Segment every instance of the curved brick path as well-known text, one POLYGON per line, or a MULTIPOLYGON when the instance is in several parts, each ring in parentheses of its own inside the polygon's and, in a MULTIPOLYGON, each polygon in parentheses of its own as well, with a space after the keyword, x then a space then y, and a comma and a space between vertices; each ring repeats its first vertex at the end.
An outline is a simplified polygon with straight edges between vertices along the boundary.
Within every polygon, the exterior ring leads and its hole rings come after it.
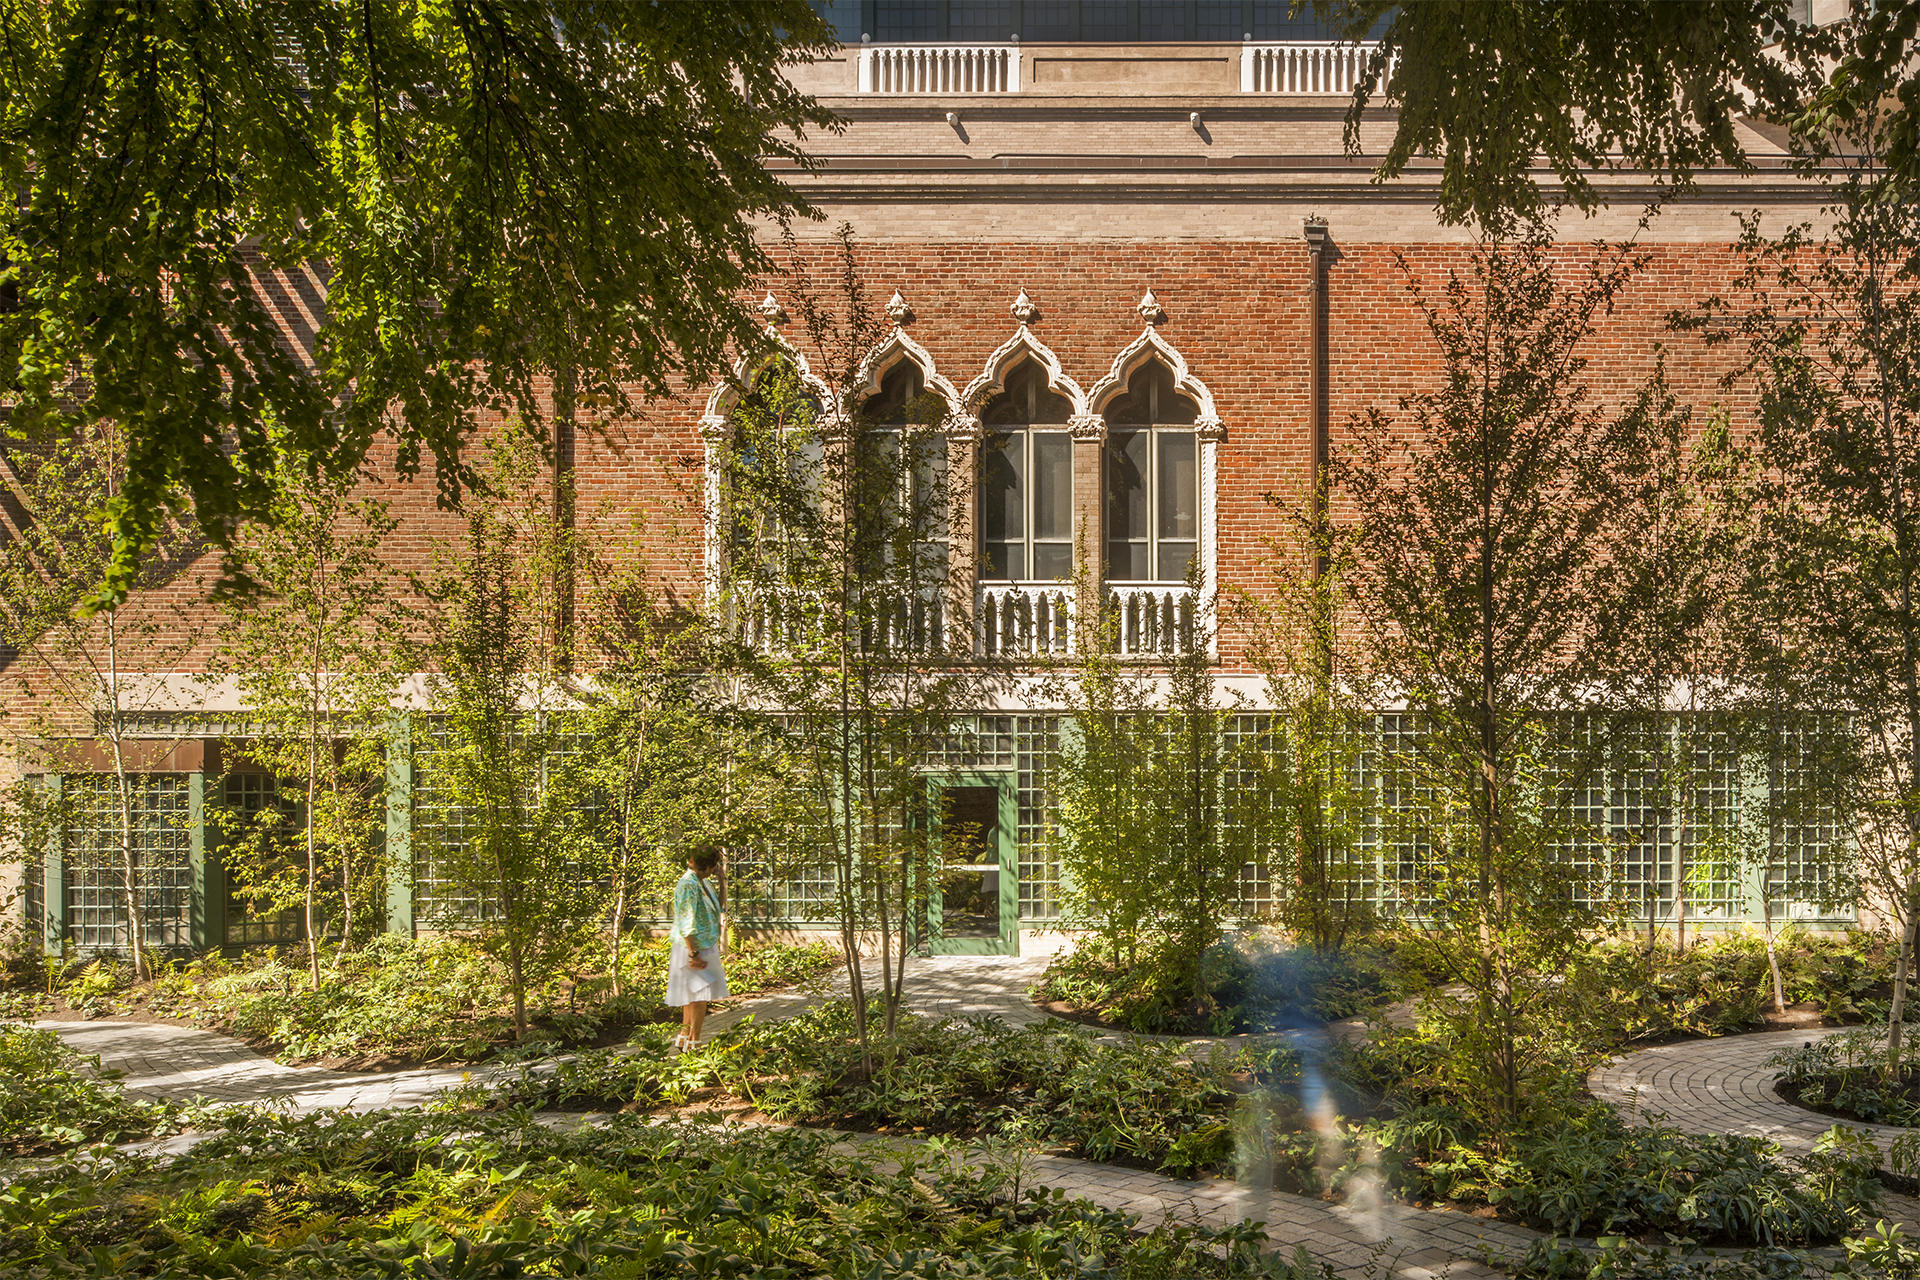
MULTIPOLYGON (((1253 1188, 1224 1179, 1181 1180, 1146 1171, 1042 1154, 1025 1161, 1030 1180, 1106 1207, 1133 1213, 1149 1224, 1169 1219, 1223 1228, 1247 1219, 1264 1222, 1272 1246, 1289 1254, 1300 1245, 1344 1274, 1411 1280, 1496 1280, 1499 1274, 1476 1261, 1483 1251, 1522 1253, 1540 1234, 1514 1225, 1457 1212, 1413 1209, 1380 1197, 1353 1196, 1344 1204, 1253 1188)), ((300 1111, 332 1106, 363 1111, 419 1106, 444 1088, 492 1074, 487 1067, 379 1073, 352 1073, 277 1064, 230 1037, 192 1027, 97 1021, 35 1024, 56 1031, 76 1049, 99 1056, 104 1067, 122 1072, 126 1092, 140 1097, 270 1102, 300 1111)), ((1045 1018, 1025 993, 1045 967, 1046 957, 1019 958, 940 958, 915 960, 908 976, 908 1004, 920 1013, 955 1019, 991 1015, 1018 1026, 1045 1018)), ((740 1002, 709 1017, 708 1026, 717 1031, 749 1015, 765 1020, 791 1015, 846 984, 843 976, 824 993, 792 992, 740 1002)), ((175 1152, 193 1140, 187 1136, 140 1146, 175 1152)))
MULTIPOLYGON (((1836 1120, 1784 1101, 1772 1091, 1779 1072, 1764 1065, 1773 1054, 1835 1033, 1834 1028, 1756 1033, 1662 1045, 1614 1058, 1591 1071, 1587 1086, 1596 1097, 1616 1105, 1624 1112, 1663 1116, 1666 1123, 1689 1132, 1741 1134, 1769 1138, 1791 1155, 1805 1155, 1836 1120)), ((1897 1126, 1848 1123, 1870 1132, 1884 1156, 1892 1140, 1908 1131, 1897 1126)))
MULTIPOLYGON (((1780 1071, 1764 1064, 1779 1052, 1838 1032, 1836 1028, 1756 1033, 1656 1046, 1609 1060, 1590 1072, 1587 1085, 1596 1098, 1613 1104, 1631 1119, 1644 1123, 1655 1119, 1690 1133, 1747 1135, 1770 1139, 1789 1155, 1805 1157, 1818 1139, 1839 1121, 1782 1100, 1772 1089, 1780 1071)), ((1920 1232, 1920 1199, 1888 1192, 1882 1199, 1881 1214, 1913 1235, 1920 1232)), ((1872 1136, 1884 1160, 1893 1139, 1912 1131, 1893 1126, 1846 1122, 1872 1136)))

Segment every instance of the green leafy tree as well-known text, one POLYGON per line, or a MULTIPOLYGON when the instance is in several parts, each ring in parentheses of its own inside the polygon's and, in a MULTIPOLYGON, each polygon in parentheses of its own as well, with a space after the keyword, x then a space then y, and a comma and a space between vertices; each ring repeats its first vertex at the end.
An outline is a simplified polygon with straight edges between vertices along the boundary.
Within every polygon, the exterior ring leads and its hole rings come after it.
POLYGON ((253 897, 269 909, 298 906, 302 912, 312 987, 321 985, 322 896, 327 879, 333 882, 342 950, 354 936, 357 910, 384 881, 377 861, 384 827, 384 751, 394 687, 392 644, 402 621, 392 606, 399 583, 382 562, 383 541, 396 525, 382 501, 355 497, 347 481, 306 475, 281 479, 271 520, 243 530, 235 545, 260 591, 227 601, 224 635, 209 674, 235 682, 254 734, 241 744, 240 754, 301 794, 295 822, 304 875, 280 876, 281 810, 269 808, 238 834, 253 856, 236 860, 256 869, 253 897))
POLYGON ((1267 505, 1301 535, 1291 546, 1276 539, 1268 553, 1276 569, 1264 592, 1244 591, 1233 600, 1230 614, 1245 641, 1251 663, 1264 678, 1276 722, 1275 749, 1257 764, 1285 811, 1296 836, 1290 848, 1274 847, 1271 871, 1288 886, 1275 905, 1282 923, 1320 952, 1337 952, 1353 933, 1371 926, 1375 914, 1363 871, 1372 856, 1362 848, 1371 796, 1361 782, 1362 755, 1369 737, 1369 675, 1356 667, 1353 646, 1341 644, 1341 623, 1347 609, 1348 549, 1320 515, 1324 503, 1302 514, 1276 495, 1268 494, 1267 505))
POLYGON ((517 1035, 528 1035, 528 991, 554 975, 592 934, 603 896, 597 881, 605 853, 575 705, 556 667, 559 612, 552 598, 564 534, 553 525, 532 442, 511 436, 495 442, 484 496, 469 495, 466 537, 457 564, 444 566, 430 592, 435 605, 432 640, 426 650, 434 705, 444 716, 444 736, 429 756, 434 819, 416 829, 416 841, 462 908, 447 911, 437 925, 464 933, 507 971, 517 1035))
MULTIPOLYGON (((16 683, 25 713, 13 722, 22 746, 38 748, 48 769, 92 773, 99 767, 84 749, 96 741, 103 747, 112 781, 112 865, 105 869, 124 912, 128 952, 138 976, 149 976, 154 926, 146 911, 149 884, 156 871, 136 830, 136 792, 142 767, 133 740, 153 737, 135 723, 142 713, 172 708, 172 692, 163 682, 134 674, 177 667, 196 642, 191 629, 164 628, 152 611, 111 606, 90 614, 83 606, 117 552, 105 524, 128 479, 128 440, 113 423, 100 423, 41 451, 11 447, 0 456, 18 511, 15 535, 0 545, 0 645, 17 653, 6 675, 16 683)), ((137 562, 139 586, 158 587, 188 563, 199 548, 188 531, 171 521, 137 562)))
MULTIPOLYGON (((1368 106, 1392 108, 1394 133, 1375 169, 1379 179, 1402 178, 1417 159, 1439 159, 1437 207, 1444 220, 1509 231, 1562 200, 1589 211, 1605 201, 1595 176, 1618 170, 1646 170, 1681 188, 1707 167, 1751 168, 1737 125, 1755 110, 1796 110, 1825 45, 1820 33, 1794 20, 1791 0, 1717 0, 1680 4, 1651 0, 1542 5, 1523 0, 1313 0, 1313 7, 1347 37, 1380 42, 1353 96, 1346 127, 1347 149, 1359 155, 1368 106), (1541 161, 1552 174, 1552 191, 1542 191, 1541 161)), ((1882 25, 1912 35, 1914 18, 1908 13, 1882 25)), ((1886 47, 1877 57, 1896 65, 1903 60, 1886 47)))
POLYGON ((1256 920, 1263 910, 1248 894, 1248 875, 1284 862, 1293 831, 1286 769, 1272 768, 1278 749, 1272 730, 1221 701, 1205 622, 1212 610, 1198 609, 1195 627, 1176 652, 1145 668, 1114 657, 1113 618, 1082 628, 1070 679, 1064 749, 1048 780, 1057 805, 1057 841, 1068 919, 1105 940, 1117 962, 1132 965, 1144 959, 1161 971, 1167 991, 1183 993, 1187 1013, 1202 1022, 1214 1014, 1206 957, 1231 926, 1256 920))
POLYGON ((871 1045, 862 939, 877 942, 885 1035, 895 1032, 904 988, 906 959, 920 924, 935 843, 923 766, 958 740, 969 711, 981 705, 984 676, 970 663, 972 637, 944 629, 949 576, 945 535, 954 480, 945 467, 946 406, 927 394, 883 405, 855 403, 860 363, 886 332, 864 289, 851 228, 841 227, 834 276, 823 285, 799 268, 786 278, 820 383, 808 386, 790 362, 773 364, 742 392, 723 459, 729 561, 725 604, 742 636, 742 693, 779 716, 834 883, 834 900, 863 1048, 871 1045))
MULTIPOLYGON (((621 538, 602 521, 589 521, 580 542, 587 577, 584 602, 596 672, 581 685, 580 729, 586 744, 585 777, 601 804, 607 885, 606 936, 613 995, 621 995, 623 949, 630 921, 670 915, 671 891, 691 846, 706 844, 723 849, 728 870, 736 869, 794 823, 793 777, 778 734, 765 716, 744 712, 725 646, 716 649, 711 619, 661 596, 646 560, 631 553, 639 538, 621 538)), ((731 877, 723 879, 730 917, 741 912, 737 888, 731 877)))
MULTIPOLYGON (((1851 789, 1860 874, 1899 932, 1889 1037, 1896 1056, 1902 1043, 1916 928, 1920 928, 1920 785, 1913 752, 1920 739, 1920 375, 1920 207, 1913 181, 1890 163, 1907 126, 1896 78, 1881 78, 1876 109, 1861 109, 1852 97, 1816 101, 1799 122, 1797 163, 1827 193, 1827 231, 1797 225, 1771 235, 1752 217, 1739 244, 1748 264, 1733 290, 1676 322, 1742 354, 1728 381, 1758 391, 1755 581, 1750 595, 1768 623, 1755 633, 1773 641, 1755 664, 1780 704, 1831 713, 1830 730, 1848 736, 1859 770, 1851 789)), ((1872 54, 1860 51, 1848 65, 1871 65, 1872 54)))
POLYGON ((616 412, 716 366, 728 343, 753 337, 736 297, 765 263, 755 226, 809 212, 777 173, 782 163, 806 165, 801 140, 831 118, 787 79, 786 69, 832 47, 829 27, 805 0, 733 4, 638 4, 620 0, 528 0, 422 5, 403 0, 116 4, 103 0, 9 1, 0 10, 0 182, 13 195, 0 210, 0 364, 11 370, 9 432, 45 442, 113 422, 125 433, 126 480, 107 510, 116 545, 97 586, 102 603, 126 594, 174 508, 190 507, 202 538, 225 550, 243 522, 272 517, 286 462, 350 475, 380 435, 392 435, 403 476, 431 458, 447 500, 473 478, 462 452, 479 410, 512 412, 529 424, 616 412), (317 325, 294 345, 277 315, 279 294, 306 294, 317 325))
POLYGON ((1602 250, 1564 284, 1544 240, 1514 244, 1482 241, 1433 294, 1402 267, 1442 361, 1437 386, 1402 397, 1399 415, 1376 408, 1352 422, 1352 444, 1335 452, 1331 476, 1353 503, 1353 596, 1374 671, 1414 716, 1419 732, 1380 747, 1386 771, 1404 778, 1416 797, 1399 834, 1415 864, 1413 907, 1429 927, 1415 937, 1472 992, 1469 1006, 1440 1010, 1461 1049, 1460 1064, 1499 1116, 1517 1117, 1525 1097, 1550 975, 1597 919, 1580 872, 1552 851, 1571 834, 1564 807, 1569 711, 1588 700, 1606 669, 1597 626, 1614 591, 1617 550, 1638 526, 1638 492, 1655 406, 1647 393, 1613 414, 1589 402, 1583 349, 1598 316, 1638 265, 1628 249, 1602 250))

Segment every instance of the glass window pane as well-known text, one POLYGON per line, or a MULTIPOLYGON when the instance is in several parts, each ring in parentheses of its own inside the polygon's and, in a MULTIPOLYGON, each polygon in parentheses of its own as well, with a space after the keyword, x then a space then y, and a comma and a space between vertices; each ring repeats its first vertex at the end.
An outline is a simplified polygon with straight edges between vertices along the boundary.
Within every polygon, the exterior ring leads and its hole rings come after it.
POLYGON ((1063 432, 1033 432, 1032 436, 1033 470, 1033 533, 1036 538, 1072 539, 1072 459, 1070 438, 1063 432))
POLYGON ((936 40, 942 38, 941 0, 876 0, 873 37, 880 42, 936 40))
MULTIPOLYGON (((1113 42, 1127 41, 1133 39, 1133 28, 1131 6, 1127 0, 1082 0, 1080 17, 1080 39, 1088 41, 1113 42)), ((1028 0, 1029 10, 1035 0, 1028 0)))
POLYGON ((862 408, 867 420, 876 424, 897 425, 919 420, 910 414, 924 390, 920 371, 911 361, 902 360, 886 373, 882 379, 880 389, 862 408))
POLYGON ((1148 535, 1147 498, 1148 450, 1151 436, 1145 432, 1109 433, 1107 444, 1107 492, 1106 535, 1112 540, 1143 539, 1148 535))
POLYGON ((1197 0, 1195 16, 1196 23, 1193 38, 1200 41, 1237 42, 1245 32, 1245 22, 1241 0, 1197 0))
POLYGON ((1185 581, 1193 561, 1196 544, 1190 541, 1179 541, 1163 540, 1158 545, 1159 570, 1155 579, 1164 582, 1176 582, 1185 581))
POLYGON ((1192 539, 1197 536, 1197 499, 1198 495, 1196 445, 1194 435, 1183 432, 1162 432, 1158 434, 1157 515, 1157 533, 1160 538, 1192 539))
POLYGON ((1139 15, 1139 39, 1143 41, 1182 41, 1192 38, 1187 23, 1189 6, 1185 0, 1141 0, 1139 15))
POLYGON ((1106 575, 1112 581, 1140 581, 1151 580, 1149 570, 1149 548, 1145 542, 1119 541, 1108 541, 1106 575))
POLYGON ((1033 548, 1033 565, 1032 580, 1063 580, 1072 578, 1072 547, 1070 543, 1057 543, 1036 543, 1033 548))
MULTIPOLYGON (((1071 41, 1079 36, 1076 10, 1080 8, 1079 0, 1026 0, 1023 9, 1023 23, 1022 38, 1028 41, 1071 41)), ((1109 0, 1105 7, 1112 8, 1118 7, 1116 0, 1109 0)))
POLYGON ((1004 41, 1014 32, 1013 0, 950 0, 946 39, 958 41, 1004 41))
POLYGON ((1024 536, 1023 502, 1024 456, 1024 433, 1010 433, 1002 436, 990 436, 983 445, 981 457, 980 535, 982 543, 1015 540, 1024 536))
POLYGON ((983 580, 1017 580, 1025 578, 1024 545, 1019 543, 990 542, 982 544, 979 574, 983 580))

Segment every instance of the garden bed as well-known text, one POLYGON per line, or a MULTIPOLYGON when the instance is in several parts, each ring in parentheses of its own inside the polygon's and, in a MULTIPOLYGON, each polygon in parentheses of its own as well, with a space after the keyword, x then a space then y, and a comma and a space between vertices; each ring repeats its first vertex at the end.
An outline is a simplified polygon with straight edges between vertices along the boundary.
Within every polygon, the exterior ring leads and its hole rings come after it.
POLYGON ((1629 1127, 1608 1107, 1576 1100, 1542 1101, 1516 1128, 1492 1129, 1426 1086, 1437 1047, 1408 1033, 1392 1033, 1379 1044, 1331 1047, 1313 1060, 1270 1038, 1195 1054, 1169 1041, 1106 1043, 1080 1028, 1046 1023, 1014 1030, 989 1021, 958 1025, 907 1016, 893 1041, 875 1040, 871 1064, 861 1059, 848 1004, 836 1002, 780 1023, 734 1028, 693 1054, 668 1056, 662 1036, 644 1031, 627 1054, 585 1054, 554 1066, 529 1064, 515 1077, 469 1090, 463 1103, 482 1110, 674 1111, 744 1109, 772 1121, 846 1130, 984 1141, 1185 1176, 1251 1177, 1280 1191, 1339 1199, 1359 1180, 1381 1182, 1412 1202, 1448 1205, 1563 1234, 1618 1234, 1658 1242, 1687 1239, 1726 1245, 1830 1243, 1863 1223, 1879 1185, 1858 1151, 1838 1150, 1801 1162, 1784 1159, 1764 1140, 1629 1127), (1325 1098, 1335 1115, 1316 1114, 1314 1098, 1325 1098))
MULTIPOLYGON (((322 987, 312 991, 304 952, 273 949, 168 962, 149 982, 134 982, 128 965, 107 958, 75 963, 56 975, 49 991, 9 991, 5 1016, 61 1021, 99 1018, 203 1027, 229 1034, 279 1061, 342 1070, 387 1070, 482 1062, 518 1042, 509 1012, 510 995, 501 967, 457 936, 415 939, 380 934, 362 947, 324 961, 322 987)), ((629 947, 622 967, 623 993, 616 997, 597 953, 585 951, 568 976, 532 993, 529 1040, 557 1047, 596 1047, 623 1043, 637 1027, 679 1020, 679 1012, 664 1005, 666 945, 656 940, 629 947)), ((737 999, 817 979, 839 964, 838 950, 827 944, 760 943, 743 946, 728 957, 730 983, 737 999)))
POLYGON ((1775 1094, 1793 1105, 1846 1121, 1920 1129, 1920 1049, 1910 1038, 1920 1034, 1920 1026, 1909 1024, 1898 1070, 1890 1077, 1887 1071, 1887 1034, 1883 1028, 1864 1028, 1832 1035, 1775 1055, 1767 1064, 1781 1069, 1774 1085, 1775 1094))

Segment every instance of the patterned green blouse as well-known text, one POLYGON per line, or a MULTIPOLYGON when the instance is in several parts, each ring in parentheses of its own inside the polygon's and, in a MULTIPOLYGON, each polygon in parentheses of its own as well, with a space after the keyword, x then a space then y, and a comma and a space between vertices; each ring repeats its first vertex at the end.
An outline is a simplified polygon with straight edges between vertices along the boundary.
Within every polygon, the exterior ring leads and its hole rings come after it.
POLYGON ((718 944, 720 933, 720 908, 717 894, 690 868, 676 884, 674 891, 674 920, 670 938, 676 943, 689 936, 693 937, 698 947, 703 950, 718 944))

